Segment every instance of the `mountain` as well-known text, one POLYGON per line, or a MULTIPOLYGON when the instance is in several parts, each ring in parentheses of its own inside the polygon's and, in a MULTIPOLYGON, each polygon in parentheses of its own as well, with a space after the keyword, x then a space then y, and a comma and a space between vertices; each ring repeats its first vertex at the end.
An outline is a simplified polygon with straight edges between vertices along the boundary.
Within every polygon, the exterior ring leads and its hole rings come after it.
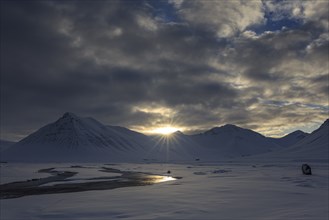
POLYGON ((319 128, 303 139, 292 146, 284 150, 283 152, 286 156, 290 156, 296 159, 296 160, 311 161, 315 160, 318 161, 324 161, 328 162, 329 156, 329 119, 327 119, 319 128))
POLYGON ((203 133, 197 135, 193 135, 192 137, 194 141, 204 148, 199 154, 209 159, 228 158, 246 156, 268 152, 281 148, 276 144, 272 142, 262 135, 258 133, 251 130, 238 127, 238 126, 228 124, 221 127, 216 127, 209 130, 203 133))
POLYGON ((267 138, 259 133, 233 125, 228 124, 221 127, 215 127, 203 133, 195 135, 186 135, 179 131, 167 136, 149 136, 118 126, 105 125, 92 118, 83 118, 71 113, 66 113, 56 121, 45 126, 1 152, 1 160, 15 162, 129 162, 152 161, 189 161, 197 159, 204 161, 214 161, 226 158, 236 158, 260 154, 262 159, 264 154, 271 158, 292 158, 293 160, 320 159, 328 160, 328 120, 318 129, 310 134, 299 131, 294 132, 280 139, 267 138))
POLYGON ((72 113, 66 113, 56 121, 43 127, 20 141, 4 152, 4 158, 9 160, 20 161, 54 162, 71 161, 109 161, 132 160, 142 157, 142 152, 145 151, 145 144, 149 141, 145 135, 134 132, 128 129, 116 126, 106 126, 92 118, 85 118, 79 117, 72 113))
POLYGON ((11 146, 15 144, 15 142, 5 140, 1 140, 0 138, 0 152, 1 152, 7 149, 11 146))
POLYGON ((260 159, 269 161, 271 160, 276 161, 283 160, 287 160, 306 163, 319 162, 328 162, 329 156, 329 120, 327 119, 320 127, 296 143, 291 146, 283 148, 277 151, 270 153, 262 155, 258 158, 253 156, 253 159, 260 159))
POLYGON ((195 142, 191 136, 185 134, 180 131, 177 131, 171 134, 163 136, 161 135, 154 135, 150 137, 152 143, 152 147, 146 156, 153 159, 163 161, 175 161, 180 160, 178 161, 188 160, 190 161, 199 158, 200 153, 205 149, 196 142, 195 142))
POLYGON ((288 147, 293 145, 300 141, 304 138, 308 136, 309 134, 299 130, 297 130, 281 138, 267 138, 270 140, 279 145, 283 147, 288 147))

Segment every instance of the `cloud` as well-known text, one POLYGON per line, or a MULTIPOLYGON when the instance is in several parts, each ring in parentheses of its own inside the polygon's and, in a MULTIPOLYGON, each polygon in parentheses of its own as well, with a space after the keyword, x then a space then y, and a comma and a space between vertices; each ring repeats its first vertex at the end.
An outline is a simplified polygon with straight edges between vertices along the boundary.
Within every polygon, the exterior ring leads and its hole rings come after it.
POLYGON ((122 125, 142 131, 173 121, 180 127, 191 133, 228 123, 256 129, 269 135, 283 133, 308 121, 319 123, 327 117, 328 109, 328 33, 325 27, 323 3, 311 5, 307 2, 295 5, 300 11, 286 5, 278 7, 279 2, 245 1, 170 1, 157 4, 149 1, 128 2, 122 1, 34 1, 26 3, 14 1, 1 2, 1 126, 1 138, 19 139, 58 117, 68 110, 82 116, 91 116, 107 124, 122 125), (265 25, 270 9, 277 18, 302 19, 298 27, 258 33, 251 28, 257 25, 265 25))
POLYGON ((251 1, 245 1, 239 0, 241 1, 172 1, 178 9, 180 14, 188 21, 191 26, 196 25, 206 26, 208 28, 212 30, 216 33, 218 37, 229 37, 233 36, 237 33, 245 30, 249 26, 257 24, 260 24, 264 22, 264 14, 263 5, 261 0, 251 1))
POLYGON ((280 20, 288 18, 293 19, 298 19, 302 20, 306 24, 313 25, 314 27, 321 28, 328 31, 329 25, 328 15, 329 13, 329 5, 328 1, 318 0, 314 0, 304 1, 300 0, 292 1, 281 1, 272 0, 268 1, 264 1, 264 5, 268 13, 271 13, 271 19, 276 20, 280 20))

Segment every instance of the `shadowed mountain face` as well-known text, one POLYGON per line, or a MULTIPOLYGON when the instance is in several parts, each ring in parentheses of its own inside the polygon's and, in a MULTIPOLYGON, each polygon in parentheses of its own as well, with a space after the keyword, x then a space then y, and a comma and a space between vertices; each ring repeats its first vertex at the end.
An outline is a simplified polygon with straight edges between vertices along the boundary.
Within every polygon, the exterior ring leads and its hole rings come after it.
MULTIPOLYGON (((312 148, 318 147, 322 147, 324 150, 328 151, 329 144, 329 120, 327 119, 318 129, 314 131, 309 135, 301 140, 291 147, 292 148, 300 147, 300 150, 308 150, 312 151, 312 148)), ((329 155, 327 154, 326 154, 327 156, 329 155)))
POLYGON ((263 153, 269 152, 280 148, 278 145, 268 140, 267 138, 260 134, 251 130, 238 127, 238 126, 228 124, 221 127, 216 127, 209 130, 201 134, 195 135, 194 134, 193 138, 198 144, 208 148, 210 154, 206 157, 221 158, 241 156, 245 156, 263 153))
POLYGON ((309 162, 317 161, 320 162, 328 162, 329 156, 329 124, 327 119, 319 128, 299 141, 292 145, 284 148, 276 152, 274 152, 265 156, 267 158, 273 158, 288 159, 296 161, 309 162))
POLYGON ((252 135, 262 136, 262 135, 256 132, 252 131, 248 129, 241 128, 237 126, 231 124, 227 124, 221 127, 215 127, 203 133, 205 135, 219 135, 227 133, 233 134, 244 133, 252 135))
POLYGON ((15 142, 4 140, 0 140, 0 152, 5 150, 9 148, 10 147, 15 144, 15 142))
POLYGON ((281 138, 268 138, 272 141, 283 147, 288 147, 293 145, 300 141, 304 138, 308 136, 309 134, 299 130, 297 130, 281 138))
MULTIPOLYGON (((129 130, 124 128, 113 126, 106 126, 92 118, 82 118, 77 116, 72 113, 65 113, 62 117, 55 122, 48 125, 40 129, 36 132, 21 141, 16 145, 27 145, 50 144, 54 144, 69 148, 87 147, 106 148, 113 148, 119 150, 131 150, 135 148, 141 147, 136 139, 135 132, 129 130)), ((144 138, 141 134, 139 138, 144 138)))
POLYGON ((293 153, 295 150, 296 155, 300 155, 300 157, 317 158, 323 158, 327 160, 329 159, 329 150, 328 152, 329 146, 329 120, 327 119, 319 128, 303 139, 287 149, 288 151, 292 151, 293 153))
POLYGON ((7 149, 3 151, 3 159, 11 161, 48 162, 69 162, 73 161, 82 162, 100 162, 104 161, 109 162, 133 162, 146 160, 167 161, 171 161, 193 160, 197 158, 204 160, 216 160, 224 158, 231 158, 279 151, 284 147, 291 152, 303 149, 310 149, 307 146, 311 144, 317 147, 328 144, 328 120, 317 130, 308 135, 300 131, 294 132, 280 139, 267 138, 256 132, 233 125, 228 125, 213 128, 203 133, 196 135, 186 135, 181 132, 176 132, 168 136, 147 136, 123 127, 105 125, 92 118, 85 118, 79 117, 72 113, 66 113, 56 121, 43 127, 38 130, 7 149))
POLYGON ((144 150, 148 143, 148 138, 144 135, 131 131, 128 129, 116 126, 106 126, 92 118, 81 118, 72 113, 65 113, 63 116, 53 123, 47 125, 23 139, 9 149, 5 151, 5 157, 19 160, 37 161, 44 160, 59 161, 62 159, 65 161, 76 160, 80 161, 116 159, 120 160, 124 158, 131 158, 134 156, 138 157, 144 150))

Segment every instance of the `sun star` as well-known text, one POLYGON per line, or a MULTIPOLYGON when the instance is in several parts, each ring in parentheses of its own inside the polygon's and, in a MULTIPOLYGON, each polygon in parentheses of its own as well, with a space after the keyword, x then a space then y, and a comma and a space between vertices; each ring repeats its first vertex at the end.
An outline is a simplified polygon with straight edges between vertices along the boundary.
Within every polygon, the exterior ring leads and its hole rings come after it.
POLYGON ((179 130, 178 128, 171 126, 165 126, 163 127, 156 128, 151 132, 154 133, 164 135, 169 135, 179 130))

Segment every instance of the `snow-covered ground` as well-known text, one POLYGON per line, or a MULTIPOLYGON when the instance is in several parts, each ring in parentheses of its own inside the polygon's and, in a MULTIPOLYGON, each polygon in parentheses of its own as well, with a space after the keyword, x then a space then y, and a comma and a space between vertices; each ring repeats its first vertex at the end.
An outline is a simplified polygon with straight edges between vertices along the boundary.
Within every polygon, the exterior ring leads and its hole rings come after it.
POLYGON ((83 168, 73 168, 69 166, 78 164, 1 164, 1 183, 28 179, 48 175, 44 173, 36 173, 38 169, 54 167, 58 170, 67 170, 79 172, 76 176, 70 178, 79 179, 102 176, 114 176, 110 173, 102 173, 96 168, 104 166, 126 171, 147 172, 155 174, 166 174, 168 169, 173 177, 183 177, 173 181, 163 182, 148 186, 128 187, 111 190, 87 191, 83 192, 56 194, 27 196, 13 199, 0 199, 1 212, 0 219, 122 219, 272 219, 308 219, 312 220, 323 219, 328 219, 328 163, 317 163, 311 164, 313 175, 309 176, 302 175, 299 162, 282 162, 278 163, 264 162, 253 163, 249 161, 240 160, 235 162, 198 163, 182 164, 117 164, 113 165, 95 164, 80 164, 83 168))
POLYGON ((5 164, 0 164, 0 183, 2 184, 19 181, 24 181, 28 179, 39 178, 41 178, 49 176, 49 174, 43 173, 38 173, 39 167, 40 169, 40 164, 11 164, 3 163, 5 164))

